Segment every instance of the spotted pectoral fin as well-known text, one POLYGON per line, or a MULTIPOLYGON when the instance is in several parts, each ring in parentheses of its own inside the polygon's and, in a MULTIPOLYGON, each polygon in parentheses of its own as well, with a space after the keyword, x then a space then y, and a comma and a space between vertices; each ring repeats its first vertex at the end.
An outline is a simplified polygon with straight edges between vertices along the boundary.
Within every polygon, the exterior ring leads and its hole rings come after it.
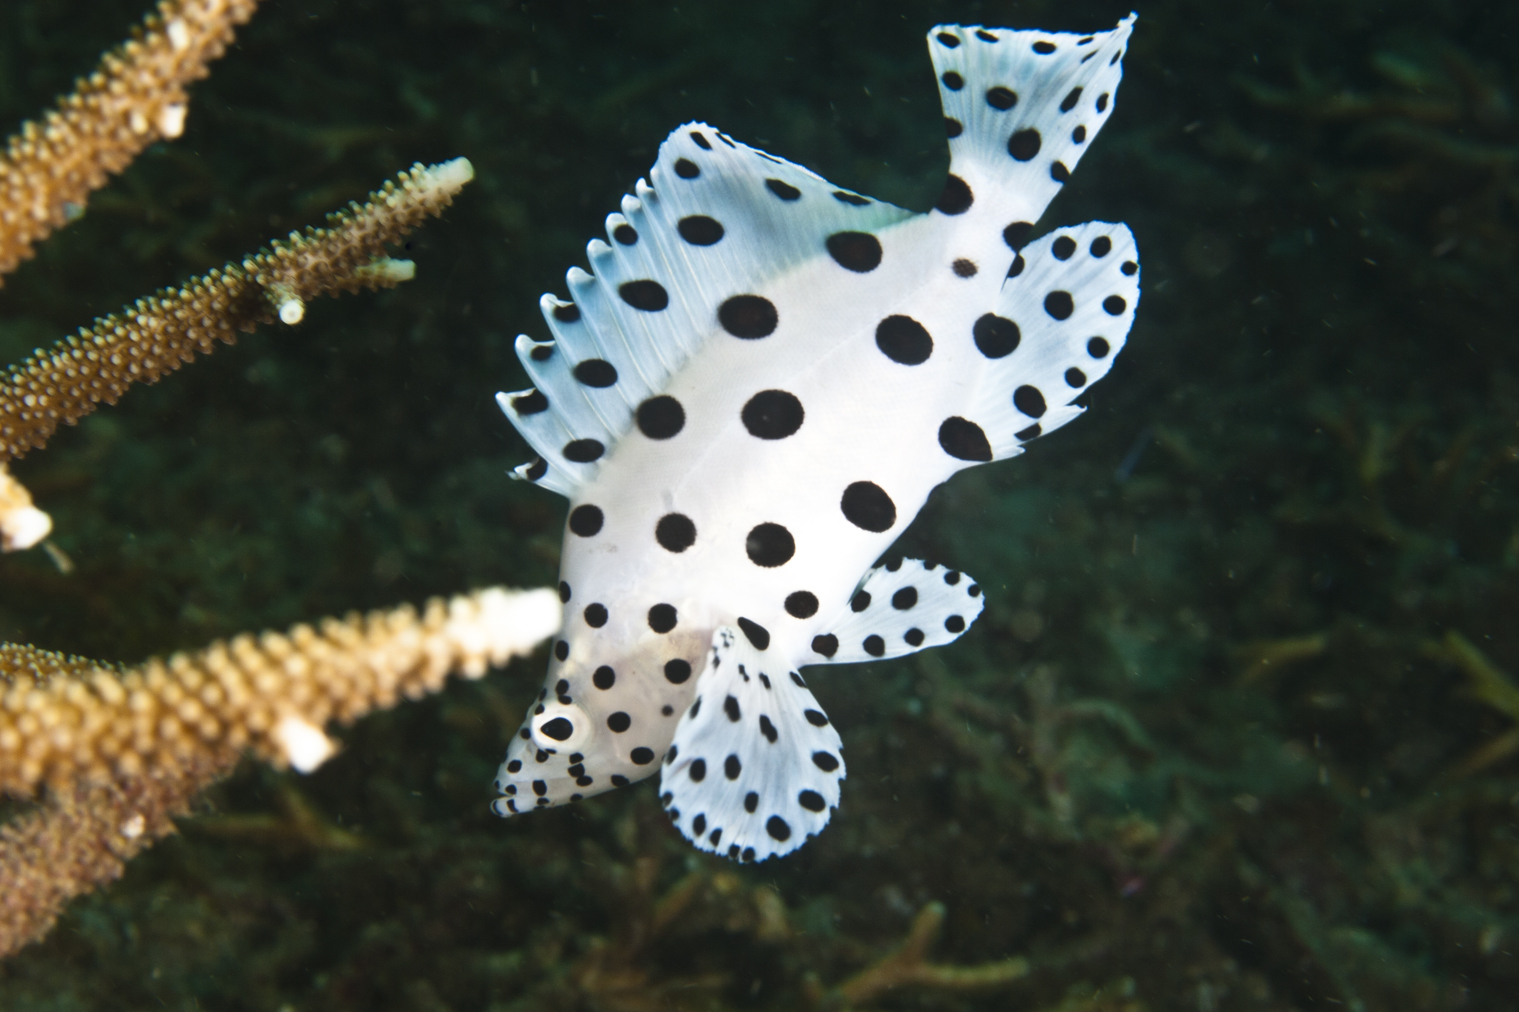
POLYGON ((841 739, 798 673, 779 657, 759 648, 739 630, 725 626, 716 631, 706 665, 696 685, 696 699, 680 720, 661 775, 661 797, 673 822, 697 848, 744 862, 761 861, 791 852, 824 828, 838 802, 845 773, 841 739))
POLYGON ((958 638, 980 614, 985 604, 981 589, 967 574, 912 559, 896 561, 870 571, 833 628, 813 639, 810 663, 854 663, 901 656, 928 647, 946 644, 958 638))

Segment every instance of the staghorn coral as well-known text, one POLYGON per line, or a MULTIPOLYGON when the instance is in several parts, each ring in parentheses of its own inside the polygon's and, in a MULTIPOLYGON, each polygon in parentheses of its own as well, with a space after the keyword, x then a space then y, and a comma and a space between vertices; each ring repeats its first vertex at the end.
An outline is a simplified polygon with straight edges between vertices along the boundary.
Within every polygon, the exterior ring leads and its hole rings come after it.
POLYGON ((25 123, 0 156, 0 277, 32 255, 34 244, 79 215, 90 192, 102 186, 109 176, 123 169, 152 142, 181 135, 187 111, 186 85, 207 75, 207 64, 221 55, 232 40, 235 27, 250 19, 259 0, 164 0, 127 41, 104 56, 94 74, 80 80, 75 91, 64 97, 42 120, 25 123))
POLYGON ((320 295, 392 286, 413 276, 412 262, 385 258, 385 247, 400 240, 426 218, 440 213, 474 174, 469 160, 461 158, 433 166, 416 165, 371 194, 367 202, 330 215, 325 228, 309 228, 242 260, 136 302, 13 367, 0 386, 0 460, 12 459, 43 445, 61 422, 71 424, 101 403, 114 404, 132 382, 150 382, 215 348, 216 342, 233 343, 239 330, 248 331, 277 317, 291 326, 303 319, 305 301, 320 295))
POLYGON ((321 727, 330 720, 348 724, 372 710, 437 691, 452 672, 472 679, 529 651, 560 626, 560 602, 552 590, 510 591, 497 588, 429 603, 420 615, 409 607, 295 627, 286 634, 245 635, 163 661, 156 659, 120 672, 77 658, 12 644, 0 646, 0 790, 23 795, 44 779, 52 789, 45 806, 0 828, 0 893, 8 897, 0 917, 0 957, 47 932, 66 901, 118 876, 124 861, 174 828, 169 817, 185 813, 196 794, 231 770, 244 750, 308 773, 336 751, 321 727))
MULTIPOLYGON (((429 604, 420 616, 409 607, 253 637, 248 635, 122 670, 23 644, 0 644, 0 792, 24 798, 45 785, 40 804, 0 827, 0 957, 45 934, 69 899, 119 876, 126 860, 168 832, 200 791, 229 772, 245 751, 307 773, 337 751, 322 727, 437 690, 452 672, 472 678, 531 649, 561 623, 555 592, 492 589, 429 604)), ((430 167, 418 164, 344 212, 249 257, 142 300, 15 366, 0 391, 0 548, 30 548, 52 525, 3 463, 45 443, 61 421, 71 424, 103 402, 114 403, 132 382, 152 381, 264 322, 300 323, 306 300, 325 294, 392 286, 413 276, 413 263, 387 258, 384 250, 450 203, 474 171, 463 158, 430 167)), ((152 141, 180 134, 185 112, 183 88, 230 42, 232 27, 252 14, 254 1, 164 2, 133 39, 105 58, 101 69, 39 127, 27 123, 0 163, 0 274, 11 269, 94 188, 152 141)))

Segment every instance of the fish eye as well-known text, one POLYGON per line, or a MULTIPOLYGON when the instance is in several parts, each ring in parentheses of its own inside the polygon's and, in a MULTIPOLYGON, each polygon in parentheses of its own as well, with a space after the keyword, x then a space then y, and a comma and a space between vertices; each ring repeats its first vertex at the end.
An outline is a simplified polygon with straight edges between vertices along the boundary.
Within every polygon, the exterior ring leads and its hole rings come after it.
POLYGON ((590 721, 578 706, 554 703, 545 705, 542 712, 534 716, 531 728, 532 741, 541 749, 551 751, 572 750, 589 736, 590 721))

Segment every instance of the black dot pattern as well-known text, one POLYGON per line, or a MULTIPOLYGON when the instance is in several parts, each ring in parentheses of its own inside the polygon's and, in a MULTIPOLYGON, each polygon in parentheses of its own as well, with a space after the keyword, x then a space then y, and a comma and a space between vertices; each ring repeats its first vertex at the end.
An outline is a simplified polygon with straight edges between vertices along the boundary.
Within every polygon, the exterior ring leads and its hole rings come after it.
POLYGON ((963 132, 963 124, 958 120, 951 117, 945 117, 945 125, 948 138, 953 139, 959 137, 963 132))
POLYGON ((1020 385, 1013 394, 1013 405, 1022 413, 1032 418, 1041 418, 1047 409, 1044 396, 1036 387, 1029 385, 1020 385))
POLYGON ((674 606, 666 603, 661 603, 653 606, 648 610, 647 622, 650 629, 656 633, 664 634, 673 630, 677 623, 677 611, 674 606))
POLYGON ((859 195, 840 190, 835 190, 832 194, 835 199, 843 203, 855 206, 867 206, 872 202, 868 199, 859 195))
POLYGON ((967 183, 957 175, 950 174, 947 178, 943 191, 935 205, 935 209, 947 215, 953 216, 962 214, 969 210, 973 203, 974 197, 971 189, 967 183))
POLYGON ((1126 308, 1126 302, 1121 296, 1115 295, 1111 295, 1104 299, 1102 304, 1104 311, 1110 315, 1117 316, 1122 314, 1126 308))
POLYGON ((1074 311, 1074 302, 1070 293, 1061 289, 1048 293, 1044 301, 1044 307, 1049 316, 1056 320, 1064 320, 1069 318, 1074 311))
POLYGON ((684 514, 672 512, 661 517, 655 528, 655 537, 658 544, 667 551, 678 554, 691 547, 696 539, 696 528, 693 521, 684 514))
POLYGON ((597 689, 604 690, 612 689, 616 682, 615 670, 609 666, 604 665, 597 668, 592 677, 592 683, 597 689))
POLYGON ((1078 368, 1074 367, 1069 367, 1064 374, 1064 378, 1068 386, 1076 389, 1080 389, 1086 385, 1087 378, 1084 372, 1078 368))
POLYGON ((649 765, 654 759, 654 752, 649 748, 640 746, 631 750, 629 757, 632 762, 637 765, 649 765))
POLYGON ((572 510, 569 516, 569 529, 576 535, 582 537, 590 537, 599 533, 603 526, 604 520, 604 514, 599 507, 589 504, 584 504, 572 510))
POLYGON ((1033 223, 1020 221, 1011 223, 1004 228, 1003 233, 1004 243, 1015 252, 1020 250, 1030 240, 1034 227, 1033 223))
POLYGON ((1062 261, 1069 260, 1076 250, 1076 242, 1068 236, 1060 236, 1054 240, 1051 246, 1052 255, 1057 259, 1062 261))
POLYGON ((700 169, 695 163, 688 159, 684 158, 679 158, 675 164, 675 169, 676 173, 680 178, 689 180, 700 177, 700 169))
POLYGON ((605 626, 609 618, 608 609, 601 603, 592 603, 584 609, 583 616, 588 626, 598 628, 605 626))
POLYGON ((778 815, 773 815, 766 821, 766 831, 775 840, 784 842, 790 838, 792 832, 788 823, 778 815))
POLYGON ((646 437, 656 440, 664 440, 672 438, 683 429, 686 415, 682 406, 677 399, 669 395, 658 395, 642 402, 636 412, 635 417, 638 428, 646 437))
POLYGON ((601 359, 588 359, 577 364, 574 369, 573 374, 578 382, 586 386, 596 388, 605 388, 613 386, 617 382, 618 376, 616 368, 610 363, 601 359))
POLYGON ((889 495, 880 486, 868 481, 859 481, 851 484, 846 488, 841 498, 841 509, 846 519, 859 528, 875 533, 882 533, 890 529, 896 522, 896 507, 889 495))
POLYGON ((832 634, 825 634, 814 637, 811 646, 814 652, 826 658, 832 658, 837 652, 839 644, 836 636, 832 634))
POLYGON ((992 449, 985 433, 979 425, 961 417, 952 417, 945 420, 940 426, 938 437, 941 448, 952 457, 961 460, 976 462, 987 462, 993 459, 992 449))
POLYGON ((1079 85, 1070 91, 1060 102, 1059 108, 1062 113, 1067 113, 1075 108, 1081 97, 1083 89, 1079 85))
POLYGON ((663 670, 667 681, 673 684, 683 684, 691 677, 693 670, 691 664, 682 658, 675 658, 665 663, 663 670))
POLYGON ((1106 256, 1112 250, 1112 241, 1110 237, 1106 236, 1099 236, 1092 241, 1089 247, 1090 254, 1095 258, 1101 258, 1106 256))
POLYGON ((1099 337, 1092 337, 1087 343, 1087 350, 1089 355, 1096 359, 1101 359, 1106 357, 1110 351, 1110 344, 1105 338, 1099 337))
POLYGON ((516 397, 511 400, 513 409, 520 415, 530 415, 540 413, 549 408, 549 403, 546 397, 539 391, 535 389, 528 393, 516 397))
POLYGON ((644 312, 655 312, 664 310, 669 304, 668 291, 655 280, 636 280, 623 283, 618 289, 619 295, 629 306, 644 312))
POLYGON ((795 201, 799 199, 802 191, 778 179, 771 178, 766 180, 766 187, 776 196, 785 201, 795 201))
POLYGON ((745 546, 748 558, 758 566, 772 568, 783 565, 795 555, 796 547, 794 538, 784 526, 769 521, 755 526, 747 535, 745 546))
POLYGON ((978 319, 972 329, 973 338, 977 348, 988 359, 1000 359, 1017 349, 1021 340, 1021 331, 1015 322, 988 312, 978 319))
POLYGON ((540 733, 556 741, 563 741, 574 735, 574 724, 565 717, 556 717, 546 722, 539 727, 540 733))
POLYGON ((805 412, 799 399, 791 393, 780 390, 765 390, 753 395, 741 410, 741 420, 749 433, 759 439, 776 440, 791 436, 799 430, 805 418, 805 412))
POLYGON ((603 454, 605 450, 604 444, 594 439, 581 439, 572 441, 563 447, 562 454, 566 460, 577 463, 589 463, 598 460, 603 454))
POLYGON ((917 365, 927 361, 933 351, 933 339, 925 327, 915 319, 906 315, 894 314, 883 319, 876 328, 876 342, 879 349, 892 361, 906 365, 917 365))
POLYGON ((766 337, 773 333, 778 325, 778 314, 773 303, 758 295, 745 294, 731 297, 722 303, 718 312, 719 323, 728 334, 744 339, 756 339, 766 337))
POLYGON ((682 218, 677 224, 677 231, 687 243, 697 246, 712 246, 721 240, 725 233, 724 227, 713 218, 703 215, 694 215, 682 218))
POLYGON ((1015 159, 1022 162, 1028 162, 1038 155, 1042 145, 1042 139, 1038 130, 1033 128, 1026 128, 1012 133, 1008 143, 1008 152, 1015 159))
POLYGON ((739 617, 738 624, 745 636, 756 649, 762 651, 768 649, 770 642, 770 635, 769 631, 757 623, 747 618, 739 617))
POLYGON ((581 311, 575 303, 568 303, 555 306, 552 313, 556 321, 563 323, 571 323, 578 322, 581 318, 581 311))
POLYGON ((882 261, 882 248, 878 239, 870 233, 845 231, 832 234, 825 240, 825 245, 830 255, 840 266, 857 273, 867 273, 875 269, 882 261))
POLYGON ((1001 86, 996 86, 986 91, 985 98, 988 106, 999 111, 1006 111, 1011 109, 1018 103, 1018 95, 1008 88, 1001 86))
POLYGON ((613 237, 620 245, 631 246, 637 243, 639 237, 635 228, 628 224, 624 223, 618 225, 613 231, 613 237))
POLYGON ((615 733, 624 733, 630 728, 632 723, 630 715, 625 712, 618 711, 609 715, 606 719, 606 724, 609 729, 615 733))
POLYGON ((794 592, 787 596, 784 603, 785 611, 793 617, 801 619, 809 618, 816 614, 819 608, 819 602, 816 596, 810 592, 804 590, 794 592))
POLYGON ((561 602, 566 604, 571 599, 572 593, 571 587, 567 582, 561 581, 558 586, 558 591, 561 602))
POLYGON ((951 264, 951 269, 956 276, 962 278, 969 278, 975 276, 978 272, 977 264, 973 261, 965 258, 958 258, 951 264))
POLYGON ((965 85, 964 79, 958 72, 950 71, 945 73, 941 76, 941 80, 945 87, 952 91, 960 91, 965 85))

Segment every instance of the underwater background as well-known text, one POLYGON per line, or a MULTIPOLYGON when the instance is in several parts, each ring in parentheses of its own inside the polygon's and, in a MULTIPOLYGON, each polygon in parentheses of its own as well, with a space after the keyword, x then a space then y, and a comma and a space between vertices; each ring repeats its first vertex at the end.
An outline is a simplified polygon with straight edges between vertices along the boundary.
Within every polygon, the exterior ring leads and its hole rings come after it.
MULTIPOLYGON (((1519 984, 1519 704, 1519 630, 1519 115, 1514 108, 1519 5, 1467 2, 1208 3, 1142 3, 1114 116, 1040 226, 1125 220, 1139 240, 1145 285, 1130 343, 1082 418, 1013 461, 965 472, 937 491, 896 550, 968 570, 987 588, 987 613, 953 646, 890 662, 816 672, 810 683, 843 735, 852 773, 830 828, 792 857, 745 868, 695 852, 664 820, 651 782, 507 822, 488 812, 494 770, 542 676, 545 654, 342 729, 344 753, 309 777, 246 762, 113 886, 77 901, 48 937, 0 965, 0 1009, 307 1010, 1013 1009, 1044 1010, 1513 1009, 1519 984), (970 972, 890 991, 843 985, 896 949, 922 911, 926 959, 970 972), (963 988, 988 963, 1002 984, 963 988)), ((482 0, 267 0, 192 96, 185 136, 149 149, 0 288, 0 361, 13 362, 134 298, 237 257, 364 194, 410 163, 467 155, 478 175, 449 213, 407 244, 419 275, 395 291, 312 303, 299 328, 268 327, 86 419, 16 465, 77 568, 64 576, 41 550, 0 558, 0 638, 127 663, 233 634, 495 584, 546 586, 555 580, 565 501, 504 473, 531 456, 491 399, 527 384, 510 346, 516 334, 546 335, 538 310, 676 124, 700 118, 846 187, 921 211, 939 195, 948 157, 924 36, 936 22, 1079 31, 1110 29, 1129 3, 511 3, 482 0)), ((142 18, 146 0, 12 0, 0 6, 0 130, 37 115, 142 18)))

